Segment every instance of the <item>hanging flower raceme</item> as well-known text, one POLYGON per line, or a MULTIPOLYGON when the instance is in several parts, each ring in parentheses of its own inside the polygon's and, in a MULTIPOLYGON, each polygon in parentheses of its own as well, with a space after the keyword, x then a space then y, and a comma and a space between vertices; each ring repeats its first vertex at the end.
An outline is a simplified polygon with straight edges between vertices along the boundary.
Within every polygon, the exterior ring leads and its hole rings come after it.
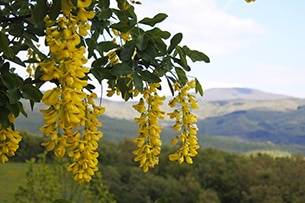
MULTIPOLYGON (((18 131, 15 131, 10 127, 2 125, 0 125, 0 163, 4 163, 8 161, 8 157, 15 156, 15 153, 19 147, 19 144, 22 139, 22 137, 20 136, 18 131)), ((8 117, 9 121, 12 123, 15 121, 15 117, 11 114, 9 114, 8 117)))
POLYGON ((138 145, 138 149, 132 152, 136 155, 134 160, 140 163, 140 167, 146 172, 151 168, 152 168, 159 163, 159 159, 158 155, 160 154, 161 148, 162 143, 160 139, 160 135, 162 127, 159 124, 158 119, 164 119, 165 113, 164 111, 160 110, 160 106, 163 104, 163 100, 165 100, 165 96, 161 97, 157 94, 157 88, 160 84, 155 84, 150 84, 143 92, 143 96, 140 100, 138 104, 132 106, 134 109, 141 113, 140 117, 135 118, 134 121, 139 124, 139 130, 137 131, 138 137, 132 140, 138 145))
POLYGON ((179 94, 168 102, 170 107, 174 107, 179 106, 174 111, 168 114, 170 118, 175 120, 173 127, 175 131, 179 132, 179 135, 170 142, 175 145, 180 139, 181 147, 174 153, 169 155, 169 160, 173 161, 177 161, 182 164, 185 160, 189 164, 193 164, 192 158, 198 154, 197 150, 199 149, 199 146, 197 138, 197 127, 195 123, 197 122, 197 116, 192 113, 190 109, 194 109, 198 108, 197 99, 196 101, 195 96, 189 93, 190 90, 195 88, 195 81, 193 80, 188 82, 185 86, 181 87, 178 82, 175 85, 175 90, 179 92, 179 94))
POLYGON ((42 143, 48 151, 54 150, 55 156, 62 157, 66 154, 72 158, 73 162, 67 169, 74 174, 75 179, 79 182, 87 181, 88 182, 97 170, 98 161, 97 160, 98 154, 96 150, 98 146, 98 141, 102 136, 102 132, 98 132, 98 127, 102 125, 98 120, 97 117, 102 115, 104 108, 94 104, 94 99, 97 97, 95 93, 89 94, 83 90, 88 84, 86 76, 90 69, 83 66, 88 61, 84 55, 86 50, 85 47, 80 45, 81 41, 80 36, 85 36, 90 27, 88 20, 94 17, 94 12, 86 9, 91 3, 91 0, 82 1, 78 0, 77 7, 72 4, 70 0, 62 0, 62 14, 53 22, 48 16, 45 18, 46 26, 46 40, 47 44, 50 48, 50 58, 40 63, 39 65, 43 73, 41 79, 47 81, 56 81, 56 87, 45 92, 43 96, 42 100, 49 108, 45 110, 41 110, 44 116, 45 125, 39 129, 49 138, 49 142, 42 143))

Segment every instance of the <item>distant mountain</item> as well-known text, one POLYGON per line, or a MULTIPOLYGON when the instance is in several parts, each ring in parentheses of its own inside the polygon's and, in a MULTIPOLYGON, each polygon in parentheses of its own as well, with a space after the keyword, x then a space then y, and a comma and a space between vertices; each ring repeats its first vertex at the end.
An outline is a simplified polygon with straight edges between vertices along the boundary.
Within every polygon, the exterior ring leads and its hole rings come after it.
POLYGON ((305 145, 305 106, 300 106, 297 110, 283 111, 282 112, 278 111, 245 110, 237 111, 221 116, 213 117, 198 121, 199 133, 202 134, 224 136, 235 137, 243 140, 264 142, 268 141, 279 144, 292 144, 305 145))
POLYGON ((204 92, 204 96, 201 99, 204 101, 217 101, 238 100, 271 100, 286 99, 290 99, 295 97, 293 97, 284 95, 269 93, 254 89, 246 88, 211 88, 213 89, 209 89, 204 92))
MULTIPOLYGON (((199 109, 193 110, 198 116, 198 121, 199 133, 206 135, 232 137, 242 140, 252 141, 270 141, 274 143, 297 144, 305 145, 305 99, 300 99, 283 95, 279 95, 246 88, 219 88, 206 90, 204 96, 198 98, 199 109)), ((124 102, 114 101, 103 99, 101 105, 106 107, 106 112, 101 118, 104 124, 102 130, 105 134, 105 138, 120 140, 126 137, 136 137, 137 125, 132 120, 140 115, 131 107, 138 101, 124 102)), ((39 133, 39 126, 43 125, 42 114, 38 111, 46 107, 42 104, 38 104, 34 106, 34 111, 31 113, 28 102, 24 102, 28 113, 28 119, 21 116, 17 119, 16 126, 17 129, 23 129, 33 133, 39 133)), ((167 118, 161 122, 164 127, 167 141, 175 134, 168 127, 174 123, 167 118)), ((166 105, 166 101, 162 109, 168 112, 173 111, 166 105)))

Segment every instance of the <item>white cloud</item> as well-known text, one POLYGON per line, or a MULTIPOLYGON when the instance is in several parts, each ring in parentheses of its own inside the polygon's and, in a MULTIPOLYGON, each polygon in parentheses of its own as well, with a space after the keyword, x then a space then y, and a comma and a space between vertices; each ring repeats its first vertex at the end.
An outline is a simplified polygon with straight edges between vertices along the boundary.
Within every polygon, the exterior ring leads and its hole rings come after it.
POLYGON ((168 19, 164 22, 162 27, 172 32, 182 32, 184 35, 184 43, 195 49, 199 49, 206 52, 210 55, 228 54, 236 51, 248 46, 253 43, 253 35, 264 33, 264 29, 253 20, 249 18, 243 19, 229 14, 223 9, 219 8, 214 0, 189 0, 185 1, 169 0, 162 1, 144 1, 142 6, 137 7, 136 12, 142 16, 154 16, 156 13, 163 12, 169 15, 168 19))

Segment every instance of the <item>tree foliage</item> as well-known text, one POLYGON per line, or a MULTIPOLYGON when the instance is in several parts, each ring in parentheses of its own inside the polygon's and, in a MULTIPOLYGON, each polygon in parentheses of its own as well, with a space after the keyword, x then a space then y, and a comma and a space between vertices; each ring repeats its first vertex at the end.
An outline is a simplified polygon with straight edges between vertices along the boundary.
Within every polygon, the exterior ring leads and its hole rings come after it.
POLYGON ((304 190, 305 176, 303 170, 305 166, 305 162, 304 157, 297 155, 293 155, 285 157, 273 157, 263 153, 259 153, 251 155, 238 155, 209 148, 207 149, 201 149, 193 165, 183 164, 178 167, 178 163, 169 161, 166 155, 174 151, 174 147, 170 146, 162 146, 163 153, 160 155, 161 163, 144 175, 133 160, 132 152, 138 147, 129 139, 127 139, 118 143, 113 143, 103 139, 100 148, 102 154, 99 167, 103 175, 102 180, 99 172, 90 183, 84 183, 81 185, 73 184, 72 176, 64 170, 66 162, 56 159, 56 162, 46 161, 47 165, 38 164, 38 160, 35 164, 30 165, 28 172, 27 179, 32 181, 31 185, 35 186, 33 190, 25 185, 21 186, 16 196, 29 198, 34 196, 39 197, 47 197, 46 193, 40 191, 49 191, 49 195, 61 191, 62 196, 53 196, 53 198, 64 198, 70 201, 74 201, 73 196, 67 195, 73 193, 75 197, 84 198, 81 194, 89 187, 91 192, 87 197, 108 202, 104 198, 113 193, 112 200, 119 202, 154 202, 160 198, 169 202, 209 202, 213 203, 226 202, 230 203, 243 202, 247 203, 256 202, 304 202, 304 190), (20 192, 27 190, 28 194, 23 196, 20 192), (58 183, 64 180, 66 185, 58 183))
POLYGON ((187 74, 190 70, 189 61, 195 62, 200 61, 209 62, 209 58, 203 53, 180 44, 183 37, 182 33, 173 34, 156 26, 167 18, 167 14, 159 13, 152 17, 138 18, 133 4, 139 4, 140 2, 117 0, 114 6, 110 0, 55 0, 51 1, 39 0, 20 0, 16 1, 0 0, 0 108, 1 112, 0 119, 1 132, 0 159, 2 163, 6 162, 9 156, 14 156, 22 137, 19 133, 14 131, 14 121, 21 114, 28 116, 21 99, 28 100, 33 108, 35 103, 42 102, 48 107, 42 110, 45 124, 39 129, 50 139, 43 144, 49 151, 53 150, 56 156, 62 157, 68 154, 73 160, 68 168, 79 182, 90 181, 91 177, 97 169, 97 142, 103 135, 97 128, 101 123, 95 118, 103 113, 104 109, 93 102, 96 97, 94 85, 89 82, 94 78, 100 82, 107 81, 107 97, 118 93, 125 102, 138 95, 142 95, 139 105, 141 106, 139 121, 139 137, 134 141, 138 143, 139 150, 134 152, 144 172, 158 164, 161 143, 160 138, 160 129, 157 120, 163 118, 166 113, 158 108, 165 98, 158 95, 162 89, 161 82, 162 77, 166 80, 173 95, 178 94, 170 105, 174 108, 176 103, 182 104, 183 108, 178 108, 173 116, 180 127, 173 128, 179 133, 178 137, 181 143, 181 148, 171 159, 181 162, 185 161, 192 163, 191 158, 197 154, 198 145, 196 137, 195 116, 191 122, 186 122, 185 116, 190 114, 191 108, 195 108, 196 99, 188 92, 193 89, 201 95, 204 93, 198 79, 189 80, 187 74), (20 65, 27 69, 27 76, 22 78, 19 74, 20 65), (43 85, 52 83, 55 87, 43 92, 41 90, 43 85), (27 54, 27 59, 21 57, 27 54))

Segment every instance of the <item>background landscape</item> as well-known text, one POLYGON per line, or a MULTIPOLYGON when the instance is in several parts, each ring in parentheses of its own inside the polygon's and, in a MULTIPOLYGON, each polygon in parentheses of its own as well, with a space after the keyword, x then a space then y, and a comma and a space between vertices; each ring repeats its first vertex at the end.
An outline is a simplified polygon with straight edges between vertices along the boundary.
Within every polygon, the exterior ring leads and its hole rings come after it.
MULTIPOLYGON (((198 115, 199 141, 202 147, 213 147, 224 151, 241 152, 249 152, 257 150, 276 150, 305 155, 305 99, 301 99, 284 95, 273 94, 253 89, 245 88, 215 88, 206 90, 204 96, 198 98, 199 109, 193 111, 198 115)), ((101 104, 106 107, 106 113, 100 118, 103 123, 102 130, 104 134, 103 139, 114 141, 121 141, 125 138, 131 138, 136 137, 137 125, 132 120, 139 115, 131 106, 138 101, 122 102, 114 101, 103 99, 101 104)), ((16 128, 35 134, 41 134, 39 130, 39 126, 43 125, 43 121, 42 116, 39 110, 45 108, 40 104, 34 106, 34 110, 30 112, 30 106, 26 107, 28 114, 28 118, 20 116, 16 123, 16 128)), ((162 138, 165 144, 169 144, 170 140, 176 135, 171 128, 172 123, 167 116, 162 122, 163 127, 162 138)), ((170 111, 165 102, 163 109, 170 113, 170 111)))
MULTIPOLYGON (((104 134, 99 146, 99 170, 90 183, 80 185, 76 184, 71 174, 66 172, 67 159, 57 160, 52 153, 42 153, 46 150, 39 144, 45 140, 38 128, 44 123, 39 110, 46 108, 41 104, 35 105, 32 112, 30 106, 25 103, 28 114, 27 118, 21 116, 17 119, 16 126, 21 132, 23 138, 15 157, 10 158, 10 162, 0 166, 0 202, 56 202, 55 199, 62 198, 76 203, 91 202, 143 202, 152 203, 163 196, 167 202, 184 203, 202 202, 217 203, 223 202, 230 203, 242 202, 247 203, 266 202, 301 203, 305 201, 305 158, 305 99, 269 93, 249 88, 220 88, 206 90, 203 97, 198 98, 200 108, 194 111, 198 116, 198 137, 201 148, 192 165, 175 163, 168 160, 168 155, 176 150, 176 146, 170 146, 170 140, 177 135, 172 129, 173 122, 168 119, 162 120, 163 131, 161 135, 163 142, 162 152, 160 156, 160 164, 147 173, 143 173, 134 159, 133 151, 137 148, 130 138, 136 137, 137 125, 132 120, 139 115, 131 106, 138 101, 124 102, 113 101, 102 99, 102 104, 107 110, 104 115, 100 118, 103 123, 101 129, 104 134)), ((165 102, 164 110, 170 111, 165 102)))

